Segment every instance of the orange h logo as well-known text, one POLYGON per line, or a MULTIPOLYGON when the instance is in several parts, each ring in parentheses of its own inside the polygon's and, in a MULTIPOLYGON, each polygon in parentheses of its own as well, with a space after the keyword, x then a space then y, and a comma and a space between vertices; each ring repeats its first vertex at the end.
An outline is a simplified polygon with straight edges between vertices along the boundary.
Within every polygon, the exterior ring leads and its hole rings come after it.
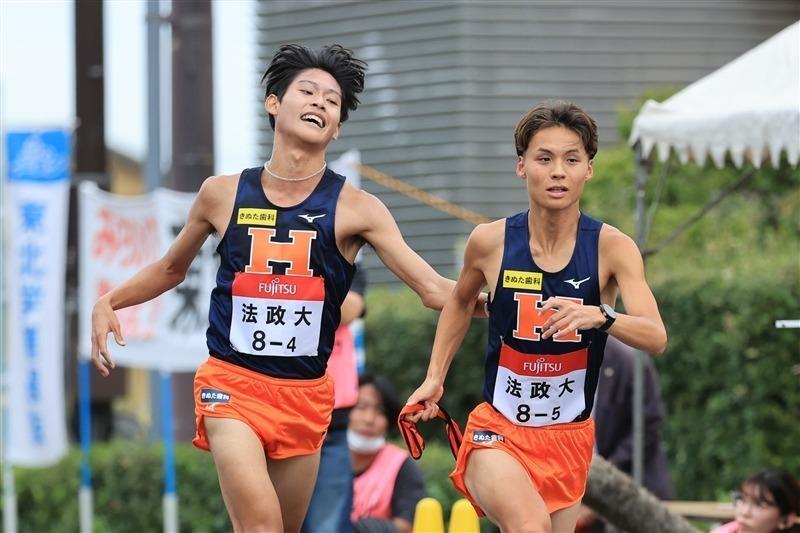
MULTIPOLYGON (((539 312, 539 307, 542 301, 542 295, 538 294, 515 292, 513 297, 517 303, 517 320, 516 327, 512 334, 514 338, 532 341, 540 341, 544 324, 555 311, 550 310, 543 312, 539 312)), ((564 332, 555 335, 551 338, 557 342, 581 342, 581 335, 576 331, 564 332)), ((571 300, 582 303, 582 299, 578 298, 572 298, 558 297, 571 300)))
POLYGON ((311 243, 316 237, 316 231, 294 230, 289 230, 290 242, 276 242, 272 240, 276 233, 275 228, 258 228, 250 227, 247 231, 251 238, 250 262, 245 268, 246 273, 261 273, 272 274, 272 268, 269 261, 290 263, 285 275, 312 276, 313 272, 310 268, 311 243))

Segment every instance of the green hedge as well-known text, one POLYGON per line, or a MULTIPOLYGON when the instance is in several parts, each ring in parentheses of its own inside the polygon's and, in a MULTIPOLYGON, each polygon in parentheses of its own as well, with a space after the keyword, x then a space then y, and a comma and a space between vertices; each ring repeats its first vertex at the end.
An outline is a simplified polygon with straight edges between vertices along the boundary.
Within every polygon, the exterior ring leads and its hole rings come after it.
POLYGON ((719 497, 734 489, 752 471, 768 466, 785 468, 797 476, 800 472, 800 329, 775 329, 775 319, 797 318, 800 307, 800 278, 796 267, 785 271, 757 272, 727 280, 716 278, 694 283, 676 281, 659 286, 657 295, 670 336, 669 350, 658 363, 667 414, 666 437, 673 475, 680 498, 705 499, 719 497))
MULTIPOLYGON (((162 530, 163 450, 158 446, 127 442, 115 442, 110 444, 98 444, 93 447, 91 459, 93 473, 95 532, 128 532, 157 531, 162 530)), ((41 469, 15 469, 15 481, 18 503, 19 531, 78 531, 78 502, 80 453, 73 449, 66 458, 53 467, 41 469)), ((184 531, 230 531, 231 527, 220 493, 214 465, 210 454, 197 450, 187 443, 176 446, 180 529, 184 531)))

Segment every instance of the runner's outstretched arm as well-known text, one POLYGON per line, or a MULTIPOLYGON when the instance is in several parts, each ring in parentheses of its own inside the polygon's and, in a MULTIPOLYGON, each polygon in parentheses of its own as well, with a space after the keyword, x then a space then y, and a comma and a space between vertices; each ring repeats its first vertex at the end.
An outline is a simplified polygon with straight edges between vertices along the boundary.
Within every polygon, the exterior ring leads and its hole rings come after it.
POLYGON ((493 234, 487 225, 479 225, 473 231, 467 243, 464 259, 464 266, 454 290, 443 309, 438 322, 430 361, 425 381, 408 399, 407 404, 414 404, 425 401, 425 410, 407 416, 411 421, 429 420, 437 416, 438 410, 436 403, 442 396, 444 382, 451 363, 469 328, 472 314, 486 281, 482 263, 489 257, 492 246, 491 238, 493 234))
MULTIPOLYGON (((409 247, 403 238, 394 218, 384 204, 374 196, 361 190, 361 195, 358 201, 361 213, 368 213, 369 219, 364 221, 365 228, 360 234, 374 248, 381 261, 420 297, 423 305, 432 309, 441 310, 450 296, 455 286, 455 282, 438 274, 434 269, 409 247)), ((487 295, 481 294, 477 298, 469 316, 486 317, 484 307, 487 295)))
POLYGON ((92 313, 92 343, 91 358, 93 363, 103 377, 109 376, 109 368, 115 366, 107 345, 107 334, 112 332, 118 345, 125 344, 120 324, 115 312, 116 310, 146 302, 175 287, 183 281, 191 263, 213 228, 205 216, 214 188, 207 185, 211 180, 206 180, 191 207, 186 224, 163 257, 142 269, 119 286, 104 295, 95 303, 92 313))

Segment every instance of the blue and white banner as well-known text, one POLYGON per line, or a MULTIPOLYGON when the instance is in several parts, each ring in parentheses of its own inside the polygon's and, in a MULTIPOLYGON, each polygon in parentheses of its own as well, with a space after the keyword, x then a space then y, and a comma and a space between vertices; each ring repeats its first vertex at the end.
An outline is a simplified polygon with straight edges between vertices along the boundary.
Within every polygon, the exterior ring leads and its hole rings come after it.
POLYGON ((62 130, 9 132, 7 136, 8 178, 4 207, 6 221, 4 234, 6 269, 5 285, 8 298, 7 340, 9 428, 7 458, 12 464, 24 466, 46 466, 59 460, 67 451, 66 420, 63 367, 65 352, 64 323, 65 282, 70 160, 70 135, 62 130))

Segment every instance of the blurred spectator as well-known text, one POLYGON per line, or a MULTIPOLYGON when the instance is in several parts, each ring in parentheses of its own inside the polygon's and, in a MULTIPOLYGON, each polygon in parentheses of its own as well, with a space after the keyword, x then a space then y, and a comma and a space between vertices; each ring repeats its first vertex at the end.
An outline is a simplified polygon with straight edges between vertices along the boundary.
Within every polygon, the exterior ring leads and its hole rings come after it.
MULTIPOLYGON (((610 335, 607 341, 602 368, 600 373, 594 410, 596 441, 595 448, 597 453, 628 474, 632 474, 633 450, 633 429, 632 412, 635 350, 610 335)), ((672 484, 666 457, 662 444, 663 409, 657 372, 651 357, 644 357, 644 487, 660 499, 668 500, 673 498, 672 484)), ((578 520, 578 530, 597 532, 605 530, 603 523, 584 505, 578 520)))
POLYGON ((710 533, 774 533, 778 532, 793 533, 800 533, 800 482, 787 472, 776 470, 764 470, 747 479, 734 495, 735 520, 715 529, 710 533))
POLYGON ((335 399, 331 422, 321 450, 320 466, 312 498, 302 528, 303 533, 344 532, 351 530, 350 515, 353 501, 353 473, 347 441, 347 429, 350 411, 358 399, 358 380, 354 339, 349 328, 349 323, 365 314, 364 294, 366 287, 366 271, 359 268, 355 274, 349 291, 342 305, 340 325, 336 332, 333 349, 328 362, 328 372, 334 380, 335 399))
MULTIPOLYGON (((630 474, 632 470, 633 454, 633 423, 632 418, 634 367, 636 351, 610 335, 606 345, 603 365, 599 379, 594 414, 596 426, 596 448, 598 453, 621 470, 630 474)), ((657 372, 651 357, 643 357, 644 369, 644 474, 643 485, 651 492, 662 500, 671 499, 673 495, 671 478, 665 453, 662 444, 663 409, 657 372)))
POLYGON ((422 472, 405 449, 386 443, 387 431, 399 415, 400 403, 391 384, 384 377, 364 375, 359 382, 358 402, 351 412, 347 437, 355 476, 354 487, 354 502, 351 517, 355 530, 360 533, 407 532, 411 532, 416 504, 425 496, 426 491, 422 472))

